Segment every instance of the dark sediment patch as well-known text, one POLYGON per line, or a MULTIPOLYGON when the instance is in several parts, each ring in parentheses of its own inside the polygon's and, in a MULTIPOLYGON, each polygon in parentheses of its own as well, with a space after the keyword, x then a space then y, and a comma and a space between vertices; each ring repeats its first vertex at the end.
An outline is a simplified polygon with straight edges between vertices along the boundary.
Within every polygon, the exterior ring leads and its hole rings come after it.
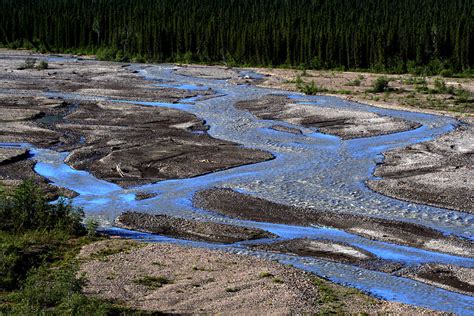
POLYGON ((404 131, 416 128, 420 126, 418 123, 412 122, 406 120, 380 115, 373 113, 354 110, 334 109, 329 109, 315 105, 298 103, 294 100, 282 95, 269 95, 260 99, 254 100, 242 101, 237 103, 236 107, 250 112, 261 119, 281 120, 289 123, 306 127, 313 127, 324 133, 335 135, 344 139, 349 139, 382 135, 404 131))
POLYGON ((291 225, 308 226, 320 226, 333 227, 371 239, 453 254, 470 257, 474 256, 472 242, 453 236, 446 236, 436 230, 419 225, 411 223, 374 218, 350 214, 301 208, 284 205, 236 192, 230 189, 215 188, 198 192, 194 197, 193 202, 196 207, 216 212, 230 217, 261 222, 267 222, 291 225))
POLYGON ((119 216, 114 223, 115 226, 127 229, 168 236, 183 239, 221 243, 233 243, 242 241, 276 237, 275 235, 261 229, 249 228, 232 225, 223 224, 211 222, 203 222, 173 217, 166 215, 156 215, 134 212, 126 212, 119 216))
POLYGON ((302 131, 300 129, 289 127, 282 125, 275 125, 271 126, 271 129, 282 132, 292 133, 293 134, 298 135, 302 134, 302 131))
POLYGON ((408 277, 414 279, 440 287, 448 290, 470 295, 474 295, 474 268, 465 268, 452 265, 446 265, 430 263, 431 264, 426 264, 401 270, 396 274, 404 277, 408 277))
POLYGON ((405 266, 401 263, 379 259, 369 252, 342 242, 336 242, 331 240, 299 238, 289 240, 279 241, 263 244, 253 244, 248 246, 250 249, 268 251, 293 255, 318 258, 335 262, 339 262, 358 266, 366 269, 379 271, 389 273, 399 270, 405 266))
POLYGON ((474 213, 474 129, 472 122, 460 127, 454 132, 444 135, 433 141, 412 145, 402 149, 398 149, 385 153, 384 163, 378 166, 374 175, 383 179, 368 181, 368 186, 372 189, 388 196, 404 200, 467 212, 474 213))
POLYGON ((149 199, 157 196, 159 194, 154 193, 138 192, 135 196, 135 200, 137 200, 137 201, 149 199))

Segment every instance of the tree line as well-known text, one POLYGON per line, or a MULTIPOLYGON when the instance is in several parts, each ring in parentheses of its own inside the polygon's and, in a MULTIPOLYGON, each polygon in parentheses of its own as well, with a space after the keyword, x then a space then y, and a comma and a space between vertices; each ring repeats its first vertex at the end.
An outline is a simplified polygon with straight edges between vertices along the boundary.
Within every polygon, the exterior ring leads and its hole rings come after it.
POLYGON ((0 42, 2 46, 34 48, 43 51, 97 53, 105 59, 166 62, 170 61, 216 63, 224 63, 230 65, 285 66, 311 68, 370 69, 384 71, 401 72, 421 70, 434 74, 447 69, 455 72, 470 71, 474 61, 473 46, 474 0, 225 0, 0 0, 0 42))

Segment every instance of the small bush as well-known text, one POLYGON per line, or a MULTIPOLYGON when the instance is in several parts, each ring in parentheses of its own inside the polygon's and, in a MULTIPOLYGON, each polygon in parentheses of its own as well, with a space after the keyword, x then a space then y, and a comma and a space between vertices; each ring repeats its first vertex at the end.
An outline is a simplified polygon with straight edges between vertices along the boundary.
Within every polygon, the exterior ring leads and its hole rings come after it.
POLYGON ((88 218, 86 221, 85 225, 86 227, 87 235, 91 237, 96 236, 98 227, 99 227, 99 223, 94 219, 92 218, 88 218))
POLYGON ((443 69, 440 73, 441 76, 444 77, 452 77, 453 75, 453 71, 449 69, 443 69))
POLYGON ((445 81, 441 79, 435 79, 434 83, 435 89, 431 91, 434 93, 446 94, 450 94, 454 95, 455 93, 456 92, 454 87, 449 85, 450 86, 446 85, 445 81))
POLYGON ((41 61, 36 67, 37 70, 43 70, 48 69, 49 65, 46 61, 41 61))
POLYGON ((145 276, 145 277, 138 279, 133 282, 153 289, 162 287, 163 285, 172 283, 166 278, 161 276, 157 277, 151 276, 145 276))
POLYGON ((371 92, 378 93, 385 92, 389 87, 389 79, 388 79, 385 77, 379 77, 373 82, 371 92))
POLYGON ((312 82, 309 84, 303 84, 298 86, 299 91, 300 91, 308 95, 313 95, 325 92, 329 91, 328 90, 322 87, 317 86, 314 81, 310 81, 312 82))
POLYGON ((27 58, 24 62, 24 63, 20 65, 19 70, 30 69, 34 69, 37 61, 35 58, 27 58))
POLYGON ((272 280, 273 283, 281 284, 285 282, 284 281, 276 277, 275 276, 272 280))
POLYGON ((260 272, 259 274, 259 278, 264 278, 273 277, 273 274, 272 274, 268 272, 260 272))
POLYGON ((361 84, 361 80, 357 78, 353 80, 346 83, 346 86, 360 86, 361 84))

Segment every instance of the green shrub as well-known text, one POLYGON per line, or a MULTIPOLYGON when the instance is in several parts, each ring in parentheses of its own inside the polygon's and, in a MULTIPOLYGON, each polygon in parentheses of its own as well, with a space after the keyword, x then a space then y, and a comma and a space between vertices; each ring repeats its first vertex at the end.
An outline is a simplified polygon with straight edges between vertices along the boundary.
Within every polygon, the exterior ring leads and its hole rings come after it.
POLYGON ((353 80, 346 83, 346 86, 360 86, 361 84, 361 80, 357 78, 353 80))
POLYGON ((134 282, 138 284, 143 285, 149 288, 155 289, 161 287, 166 284, 170 284, 172 282, 167 279, 167 278, 159 276, 160 277, 149 276, 145 276, 145 277, 135 280, 134 282))
POLYGON ((449 69, 443 69, 439 74, 444 77, 452 77, 453 75, 453 71, 449 69))
POLYGON ((42 230, 50 232, 56 230, 76 236, 84 234, 85 230, 82 224, 84 214, 82 210, 74 207, 69 203, 62 199, 53 204, 48 203, 44 196, 44 192, 37 187, 32 181, 25 181, 17 187, 11 195, 0 194, 0 229, 7 232, 22 233, 33 230, 42 230))
POLYGON ((36 67, 37 70, 43 70, 48 69, 49 66, 47 62, 45 61, 41 61, 36 67))
POLYGON ((299 90, 300 91, 308 95, 313 95, 325 92, 329 91, 328 90, 322 87, 317 86, 314 81, 310 81, 312 82, 309 84, 302 84, 297 86, 299 90))
POLYGON ((24 62, 24 63, 20 65, 18 69, 20 70, 29 69, 34 69, 37 61, 35 58, 27 58, 24 62))
POLYGON ((371 92, 378 93, 385 92, 389 87, 389 79, 386 79, 388 78, 381 76, 383 77, 379 77, 373 82, 371 92))
POLYGON ((96 220, 92 218, 88 218, 86 221, 85 225, 86 227, 87 235, 91 237, 95 236, 97 234, 97 230, 99 226, 99 224, 96 220))
POLYGON ((447 85, 446 84, 444 80, 438 78, 434 80, 434 83, 435 89, 431 92, 435 93, 446 94, 450 94, 454 95, 455 93, 455 89, 453 86, 447 85))

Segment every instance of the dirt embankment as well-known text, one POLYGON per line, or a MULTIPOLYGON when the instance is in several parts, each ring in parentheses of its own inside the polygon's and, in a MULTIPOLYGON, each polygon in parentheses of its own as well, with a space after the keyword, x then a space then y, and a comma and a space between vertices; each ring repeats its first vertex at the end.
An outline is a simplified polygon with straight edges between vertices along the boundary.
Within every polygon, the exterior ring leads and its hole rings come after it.
POLYGON ((265 238, 273 238, 277 236, 261 229, 249 228, 211 222, 204 222, 179 218, 166 215, 156 215, 134 212, 126 212, 121 215, 115 220, 114 225, 122 228, 150 233, 163 235, 178 238, 191 240, 222 243, 233 243, 241 241, 265 238))
POLYGON ((81 264, 80 274, 86 278, 85 294, 124 304, 135 309, 168 313, 233 314, 269 314, 274 315, 327 313, 346 314, 368 313, 417 314, 442 314, 397 303, 386 302, 369 297, 355 290, 342 287, 296 269, 271 261, 219 251, 164 244, 143 244, 122 240, 108 240, 88 245, 83 248, 79 257, 81 264))
MULTIPOLYGON (((76 100, 72 102, 62 100, 59 96, 44 97, 44 92, 73 93, 93 97, 174 103, 184 98, 200 95, 209 96, 215 95, 213 90, 192 91, 151 85, 156 82, 146 81, 123 64, 76 59, 50 61, 48 70, 27 69, 23 65, 28 58, 44 59, 48 56, 22 52, 0 51, 0 80, 4 89, 0 93, 0 142, 27 142, 36 146, 71 151, 66 162, 75 168, 89 171, 99 178, 125 186, 129 186, 169 179, 191 177, 241 165, 263 161, 274 158, 270 153, 243 148, 234 143, 218 140, 207 135, 205 122, 195 116, 179 110, 159 107, 144 106, 106 101, 76 100)), ((5 179, 7 174, 0 174, 5 179)))
POLYGON ((232 217, 247 220, 304 226, 321 226, 332 227, 371 239, 383 241, 420 248, 464 256, 473 256, 473 243, 469 241, 452 236, 445 236, 440 232, 417 224, 380 219, 350 214, 337 213, 328 211, 299 208, 275 203, 262 199, 239 193, 230 189, 209 189, 197 193, 193 200, 195 206, 204 209, 209 210, 232 217))
POLYGON ((453 209, 470 213, 474 213, 474 132, 473 119, 467 119, 466 123, 453 132, 442 136, 433 141, 412 145, 405 148, 391 151, 384 154, 385 158, 383 163, 376 168, 375 176, 383 178, 380 180, 372 180, 368 181, 369 188, 395 198, 427 204, 445 208, 453 209))
POLYGON ((409 130, 420 126, 419 124, 402 119, 382 116, 372 113, 353 110, 333 109, 329 110, 326 108, 308 104, 305 104, 285 96, 277 95, 270 95, 260 99, 238 102, 235 106, 240 109, 247 110, 259 118, 284 121, 289 123, 306 127, 315 127, 321 132, 338 136, 344 139, 349 139, 387 134, 409 130))

